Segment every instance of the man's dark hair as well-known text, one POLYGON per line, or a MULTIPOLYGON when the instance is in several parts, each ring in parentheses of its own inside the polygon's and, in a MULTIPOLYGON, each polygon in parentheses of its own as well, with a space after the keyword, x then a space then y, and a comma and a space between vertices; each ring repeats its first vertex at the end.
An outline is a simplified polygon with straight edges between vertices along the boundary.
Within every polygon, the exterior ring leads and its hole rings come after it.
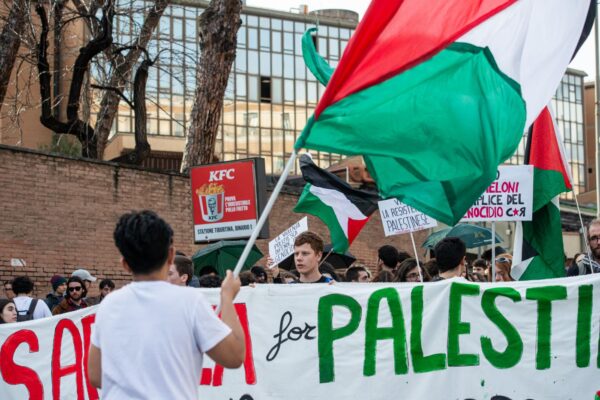
POLYGON ((398 260, 398 253, 397 249, 393 246, 389 245, 383 245, 378 250, 378 258, 383 261, 386 266, 392 269, 396 268, 398 260))
POLYGON ((430 259, 430 260, 424 263, 423 266, 426 271, 427 269, 428 274, 432 277, 433 277, 439 274, 439 271, 436 259, 430 259))
POLYGON ((201 277, 205 275, 208 275, 213 274, 218 275, 218 271, 213 266, 207 265, 209 266, 202 267, 199 272, 199 277, 201 277))
POLYGON ((267 274, 264 268, 260 266, 253 266, 250 270, 251 273, 257 278, 261 276, 264 277, 265 281, 267 278, 267 274))
POLYGON ((295 247, 304 245, 304 244, 308 243, 314 252, 318 253, 323 253, 324 244, 323 240, 319 235, 314 232, 310 231, 306 231, 301 233, 295 238, 294 243, 295 247))
POLYGON ((100 290, 108 286, 109 287, 113 290, 115 289, 115 285, 113 281, 110 279, 104 279, 100 282, 99 286, 100 290))
POLYGON ((193 265, 192 260, 187 257, 178 255, 174 257, 174 264, 179 275, 187 274, 186 285, 190 285, 189 284, 193 277, 193 265))
POLYGON ((204 275, 199 277, 199 287, 202 288, 218 288, 221 286, 222 280, 219 276, 215 275, 204 275))
MULTIPOLYGON (((482 253, 481 259, 482 258, 488 262, 491 263, 492 255, 492 249, 489 249, 485 251, 482 253)), ((496 246, 495 250, 495 254, 497 255, 500 254, 508 252, 504 249, 504 248, 500 246, 496 246)))
POLYGON ((76 276, 71 276, 67 281, 67 289, 65 293, 65 298, 70 299, 71 297, 69 288, 69 284, 73 282, 79 283, 82 287, 82 294, 81 299, 85 298, 87 295, 87 290, 84 283, 82 279, 76 276))
POLYGON ((117 224, 114 233, 114 237, 115 243, 131 270, 135 274, 148 274, 158 270, 163 266, 168 257, 170 247, 172 243, 173 231, 169 225, 155 213, 151 211, 145 210, 140 212, 133 212, 122 215, 117 224))
POLYGON ((412 258, 412 256, 408 253, 404 251, 398 251, 398 255, 397 260, 398 263, 402 263, 403 261, 407 259, 412 258))
POLYGON ((345 273, 346 282, 355 282, 358 280, 359 274, 362 271, 367 272, 365 273, 369 274, 368 269, 363 266, 357 266, 355 265, 348 268, 347 269, 345 273))
POLYGON ((34 282, 27 276, 20 276, 13 279, 12 284, 12 289, 15 295, 24 294, 28 294, 32 292, 34 288, 34 282))
POLYGON ((239 273, 239 278, 241 282, 241 286, 248 286, 252 283, 256 283, 256 279, 255 274, 250 271, 243 271, 239 273))
POLYGON ((480 258, 473 261, 472 266, 473 268, 476 267, 487 269, 487 262, 483 259, 480 258))
POLYGON ((436 244, 435 249, 436 259, 439 271, 440 272, 445 272, 453 269, 457 267, 465 256, 466 252, 466 247, 464 242, 460 238, 454 237, 446 237, 436 244))

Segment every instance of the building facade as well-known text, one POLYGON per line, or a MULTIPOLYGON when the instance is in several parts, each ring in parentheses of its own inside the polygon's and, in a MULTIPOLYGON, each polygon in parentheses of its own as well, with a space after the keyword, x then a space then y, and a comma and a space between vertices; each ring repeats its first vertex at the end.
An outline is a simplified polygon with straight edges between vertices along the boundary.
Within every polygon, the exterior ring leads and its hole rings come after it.
MULTIPOLYGON (((238 32, 236 58, 225 94, 223 112, 215 149, 216 158, 223 161, 249 157, 264 157, 267 173, 277 174, 282 171, 286 161, 290 156, 295 142, 315 108, 324 88, 306 68, 302 55, 302 35, 310 28, 318 28, 314 41, 318 50, 332 66, 336 66, 358 21, 357 13, 341 10, 332 10, 301 14, 248 7, 244 7, 242 14, 242 26, 238 32)), ((151 163, 158 163, 160 159, 180 160, 185 142, 184 132, 189 123, 196 84, 196 68, 199 52, 197 24, 205 2, 174 4, 168 8, 160 22, 160 26, 149 50, 151 56, 161 53, 156 66, 150 73, 147 87, 148 105, 148 132, 153 151, 151 163)), ((108 159, 116 157, 133 147, 133 112, 122 103, 106 153, 108 159)), ((127 44, 135 35, 140 23, 121 16, 116 25, 117 41, 127 44)), ((323 168, 342 160, 340 155, 318 152, 313 157, 323 168)), ((173 162, 170 167, 177 170, 178 162, 173 162)))

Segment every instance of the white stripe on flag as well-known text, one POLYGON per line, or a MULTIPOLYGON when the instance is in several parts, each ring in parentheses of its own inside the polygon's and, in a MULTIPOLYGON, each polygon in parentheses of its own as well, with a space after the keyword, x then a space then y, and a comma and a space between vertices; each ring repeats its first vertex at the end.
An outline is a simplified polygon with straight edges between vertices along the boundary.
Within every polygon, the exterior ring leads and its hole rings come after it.
POLYGON ((310 191, 311 193, 316 196, 325 204, 331 207, 334 211, 339 224, 343 231, 346 237, 348 237, 348 219, 351 218, 355 220, 362 220, 367 217, 343 194, 335 190, 319 187, 311 184, 310 191))

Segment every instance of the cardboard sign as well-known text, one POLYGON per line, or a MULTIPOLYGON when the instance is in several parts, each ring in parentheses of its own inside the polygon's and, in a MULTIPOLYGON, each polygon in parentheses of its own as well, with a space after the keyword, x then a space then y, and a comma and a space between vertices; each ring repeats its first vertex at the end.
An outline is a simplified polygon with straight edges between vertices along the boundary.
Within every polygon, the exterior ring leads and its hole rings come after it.
MULTIPOLYGON (((261 158, 212 164, 195 167, 190 170, 192 197, 195 242, 198 243, 223 239, 245 238, 249 237, 256 225, 259 215, 259 199, 261 191, 257 176, 261 172, 258 167, 262 166, 262 176, 264 182, 264 162, 261 158)), ((260 237, 265 237, 264 232, 260 237)))
MULTIPOLYGON (((199 399, 259 400, 264 399, 353 399, 386 400, 394 398, 439 400, 456 399, 520 400, 527 399, 593 399, 600 387, 599 341, 600 325, 600 273, 572 278, 504 283, 474 283, 459 279, 423 284, 364 284, 262 285, 241 288, 234 305, 246 339, 246 356, 242 367, 234 370, 224 369, 205 356, 199 383, 199 399)), ((96 306, 83 310, 40 320, 0 325, 0 399, 98 399, 87 378, 87 352, 96 306)), ((218 303, 220 290, 198 288, 213 305, 218 303)))
POLYGON ((523 165, 519 166, 499 166, 496 180, 492 183, 467 212, 461 221, 530 221, 532 218, 533 196, 533 166, 529 165, 523 165))
POLYGON ((379 210, 384 230, 385 236, 395 235, 417 231, 437 226, 437 221, 425 214, 395 199, 382 200, 378 202, 379 210))
POLYGON ((294 240, 299 234, 308 230, 308 226, 307 217, 306 216, 283 232, 273 240, 269 242, 269 254, 273 262, 273 266, 278 264, 289 256, 294 253, 294 240))

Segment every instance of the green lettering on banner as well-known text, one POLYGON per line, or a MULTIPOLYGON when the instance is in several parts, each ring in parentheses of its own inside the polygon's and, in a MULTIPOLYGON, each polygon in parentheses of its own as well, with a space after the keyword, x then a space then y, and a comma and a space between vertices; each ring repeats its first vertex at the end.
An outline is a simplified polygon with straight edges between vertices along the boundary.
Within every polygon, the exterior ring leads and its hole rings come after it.
POLYGON ((576 365, 580 368, 584 368, 589 366, 590 362, 591 332, 592 313, 593 285, 584 285, 579 287, 578 311, 577 320, 576 349, 576 365))
POLYGON ((320 383, 325 383, 334 381, 334 362, 333 345, 334 341, 348 336, 356 331, 360 323, 362 312, 362 308, 358 302, 350 296, 338 294, 332 294, 320 298, 318 306, 318 337, 319 367, 320 383), (344 307, 350 312, 350 319, 347 325, 334 329, 333 324, 333 309, 335 306, 344 307))
POLYGON ((421 337, 423 322, 423 286, 416 286, 411 293, 411 320, 410 345, 413 368, 416 373, 423 373, 446 369, 446 355, 442 353, 432 354, 424 357, 421 337))
POLYGON ((482 336, 480 340, 483 354, 486 358, 494 367, 502 369, 512 368, 521 360, 523 352, 523 342, 517 329, 505 318, 496 305, 495 301, 497 297, 505 297, 515 302, 521 301, 521 295, 517 290, 507 287, 499 287, 486 290, 482 295, 481 304, 483 312, 488 318, 505 335, 507 342, 506 348, 503 353, 495 350, 489 337, 482 336))
POLYGON ((550 368, 551 364, 551 335, 552 313, 552 301, 567 299, 567 291, 565 286, 547 286, 545 287, 529 288, 526 292, 526 298, 530 300, 534 300, 538 302, 537 329, 537 338, 536 369, 542 370, 550 368))
POLYGON ((366 316, 365 333, 365 352, 363 372, 364 376, 373 376, 376 372, 376 362, 377 344, 379 340, 393 340, 394 365, 395 374, 399 375, 408 373, 408 368, 406 344, 406 334, 402 309, 400 299, 397 291, 393 288, 385 288, 373 292, 369 298, 366 316), (390 311, 390 315, 392 323, 391 327, 379 327, 378 322, 381 300, 386 300, 390 311))
POLYGON ((475 366, 479 365, 479 355, 475 354, 461 354, 459 346, 459 336, 463 334, 470 334, 470 323, 461 321, 462 296, 477 296, 479 293, 479 286, 477 285, 459 283, 453 282, 450 289, 449 309, 448 332, 448 367, 461 366, 475 366))

